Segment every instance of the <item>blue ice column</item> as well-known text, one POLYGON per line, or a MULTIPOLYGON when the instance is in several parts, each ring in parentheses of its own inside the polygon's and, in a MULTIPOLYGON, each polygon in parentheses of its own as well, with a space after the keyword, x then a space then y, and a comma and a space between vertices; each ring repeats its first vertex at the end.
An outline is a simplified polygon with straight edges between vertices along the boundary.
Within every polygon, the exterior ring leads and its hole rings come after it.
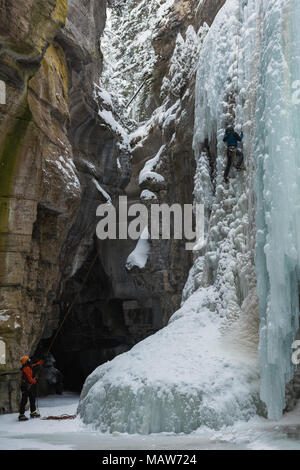
POLYGON ((270 0, 265 2, 262 23, 262 40, 257 104, 255 153, 256 169, 255 183, 257 236, 256 243, 256 266, 261 319, 259 348, 261 375, 261 399, 266 403, 270 419, 279 420, 285 407, 285 385, 293 378, 295 367, 291 362, 292 351, 291 347, 299 328, 300 232, 300 27, 300 2, 296 0, 270 0))

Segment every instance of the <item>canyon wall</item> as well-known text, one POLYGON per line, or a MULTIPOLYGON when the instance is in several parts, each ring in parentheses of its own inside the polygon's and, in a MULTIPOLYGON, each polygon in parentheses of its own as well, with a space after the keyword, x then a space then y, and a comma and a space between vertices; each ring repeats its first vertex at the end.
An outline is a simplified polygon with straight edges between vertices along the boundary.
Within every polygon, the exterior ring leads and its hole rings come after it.
POLYGON ((99 46, 99 38, 105 23, 105 2, 69 2, 60 0, 56 1, 6 2, 1 4, 1 78, 6 84, 7 103, 1 106, 1 167, 0 171, 1 217, 0 336, 6 347, 6 364, 0 365, 0 409, 5 412, 17 408, 20 359, 23 354, 33 354, 43 334, 56 328, 59 320, 58 291, 62 270, 62 256, 68 232, 76 219, 84 190, 75 160, 77 129, 93 115, 97 115, 97 111, 92 109, 91 99, 93 84, 101 71, 101 56, 99 46), (81 109, 76 111, 75 100, 81 109))
POLYGON ((166 325, 171 315, 180 305, 182 293, 193 259, 181 240, 153 241, 146 266, 127 269, 127 259, 137 242, 130 240, 100 242, 95 236, 96 208, 109 199, 118 208, 118 195, 128 196, 129 205, 139 202, 150 203, 144 196, 148 191, 157 203, 192 203, 196 165, 192 146, 194 127, 195 64, 197 59, 195 31, 206 23, 210 25, 224 2, 202 2, 199 6, 195 0, 175 1, 167 14, 167 21, 161 24, 152 43, 156 59, 144 111, 148 119, 142 132, 130 133, 120 123, 112 108, 96 90, 104 66, 100 40, 106 21, 106 2, 94 0, 45 1, 9 2, 1 5, 1 28, 0 79, 6 83, 7 105, 0 105, 1 132, 0 139, 1 244, 0 251, 0 338, 6 345, 6 364, 0 364, 0 411, 7 412, 17 409, 20 357, 25 354, 33 355, 45 351, 74 298, 78 292, 94 258, 98 254, 97 260, 80 295, 53 348, 60 369, 64 372, 67 386, 79 390, 87 375, 100 364, 131 348, 136 343, 166 325), (157 183, 149 178, 139 182, 139 175, 145 164, 160 152, 159 172, 164 183, 157 183), (174 49, 182 62, 184 72, 179 81, 171 69, 174 49), (184 64, 184 53, 193 48, 192 60, 184 64))

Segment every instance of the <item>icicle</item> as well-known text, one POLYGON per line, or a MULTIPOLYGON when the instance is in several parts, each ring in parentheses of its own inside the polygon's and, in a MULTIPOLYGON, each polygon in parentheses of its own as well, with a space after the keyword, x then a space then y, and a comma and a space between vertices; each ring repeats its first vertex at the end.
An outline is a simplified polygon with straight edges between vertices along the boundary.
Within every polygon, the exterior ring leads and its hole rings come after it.
POLYGON ((256 258, 257 276, 259 291, 261 318, 260 337, 261 397, 267 405, 269 419, 279 419, 285 406, 285 386, 294 376, 294 366, 291 360, 292 352, 291 348, 299 327, 300 209, 300 102, 295 100, 300 68, 300 34, 299 30, 300 10, 299 1, 289 1, 273 0, 265 3, 262 29, 263 33, 258 90, 256 134, 256 152, 257 236, 256 258))

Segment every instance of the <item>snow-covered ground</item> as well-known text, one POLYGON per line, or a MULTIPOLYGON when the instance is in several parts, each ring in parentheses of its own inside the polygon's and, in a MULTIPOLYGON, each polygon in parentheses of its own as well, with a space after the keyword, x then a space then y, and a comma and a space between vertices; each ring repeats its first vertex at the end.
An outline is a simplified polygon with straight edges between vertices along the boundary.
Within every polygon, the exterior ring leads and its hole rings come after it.
MULTIPOLYGON (((295 410, 287 414, 277 423, 261 418, 254 418, 247 422, 240 422, 216 432, 203 426, 191 434, 181 434, 165 433, 146 435, 133 435, 116 433, 110 434, 102 434, 83 424, 79 418, 69 421, 54 421, 32 420, 22 423, 17 422, 18 414, 0 415, 0 450, 178 450, 228 450, 259 449, 274 450, 278 449, 289 450, 300 450, 300 402, 295 410)), ((43 416, 67 414, 75 414, 78 404, 79 396, 71 393, 66 393, 62 396, 52 396, 39 399, 39 409, 43 416)))

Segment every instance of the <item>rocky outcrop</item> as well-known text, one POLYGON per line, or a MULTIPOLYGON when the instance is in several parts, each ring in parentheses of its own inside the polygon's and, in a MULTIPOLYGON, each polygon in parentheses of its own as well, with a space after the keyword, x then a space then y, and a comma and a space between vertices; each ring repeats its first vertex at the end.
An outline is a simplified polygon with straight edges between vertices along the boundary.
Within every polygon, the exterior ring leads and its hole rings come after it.
POLYGON ((31 350, 41 331, 43 322, 43 314, 50 303, 58 273, 57 264, 57 252, 51 247, 50 239, 54 240, 58 247, 62 244, 68 224, 80 194, 78 182, 71 160, 71 149, 66 134, 65 124, 68 118, 67 93, 67 69, 64 54, 58 45, 47 48, 65 22, 67 10, 67 0, 18 2, 8 1, 1 4, 1 27, 0 78, 6 83, 6 105, 1 105, 0 170, 1 223, 0 228, 1 247, 0 280, 0 335, 6 346, 6 364, 0 366, 0 396, 2 411, 9 411, 15 408, 18 393, 17 384, 17 373, 21 354, 31 350), (60 188, 71 186, 64 196, 60 188), (59 172, 59 166, 65 170, 59 172))
POLYGON ((197 32, 204 23, 210 26, 218 12, 224 4, 226 0, 207 0, 200 2, 197 0, 175 0, 173 7, 168 17, 168 20, 156 33, 152 43, 157 57, 155 65, 155 70, 152 82, 152 98, 158 107, 161 102, 159 96, 162 83, 163 77, 167 75, 176 40, 178 34, 185 36, 188 27, 192 25, 197 32))
MULTIPOLYGON (((194 195, 195 158, 193 148, 195 88, 196 66, 198 58, 198 38, 195 32, 206 23, 211 24, 224 2, 217 2, 213 5, 209 2, 201 2, 202 6, 197 9, 198 2, 191 0, 175 1, 167 20, 154 36, 153 45, 157 58, 152 79, 151 99, 157 106, 149 121, 145 132, 134 136, 132 143, 132 178, 125 191, 132 202, 146 202, 143 198, 143 190, 149 190, 155 197, 155 201, 149 200, 148 205, 155 203, 172 205, 177 203, 181 205, 193 203, 194 195), (146 179, 139 184, 139 175, 146 163, 159 153, 159 159, 152 171, 157 171, 164 180, 146 179)), ((165 326, 171 316, 180 306, 182 293, 193 258, 192 252, 186 250, 184 240, 150 240, 151 249, 147 265, 143 270, 136 269, 131 273, 136 282, 148 287, 159 306, 161 316, 165 326)), ((199 34, 205 34, 205 28, 199 34)))
MULTIPOLYGON (((3 24, 1 40, 1 79, 5 81, 7 90, 7 104, 1 106, 1 163, 0 180, 1 202, 1 253, 0 336, 6 347, 6 364, 0 366, 0 386, 1 410, 7 412, 17 407, 19 358, 24 354, 33 354, 40 339, 51 335, 59 323, 60 313, 57 303, 60 279, 66 267, 63 263, 68 253, 66 241, 71 228, 81 210, 81 201, 85 192, 84 179, 88 185, 92 178, 96 179, 101 176, 90 171, 82 172, 81 168, 85 166, 84 155, 77 150, 81 147, 98 158, 105 141, 113 142, 115 138, 98 116, 96 103, 93 99, 93 88, 101 69, 101 56, 98 39, 105 25, 105 2, 89 1, 83 6, 80 2, 70 1, 67 16, 67 2, 59 0, 50 2, 34 1, 15 5, 8 1, 2 8, 1 20, 3 24), (59 32, 66 22, 66 28, 59 32)), ((98 191, 96 200, 102 201, 98 191)))

